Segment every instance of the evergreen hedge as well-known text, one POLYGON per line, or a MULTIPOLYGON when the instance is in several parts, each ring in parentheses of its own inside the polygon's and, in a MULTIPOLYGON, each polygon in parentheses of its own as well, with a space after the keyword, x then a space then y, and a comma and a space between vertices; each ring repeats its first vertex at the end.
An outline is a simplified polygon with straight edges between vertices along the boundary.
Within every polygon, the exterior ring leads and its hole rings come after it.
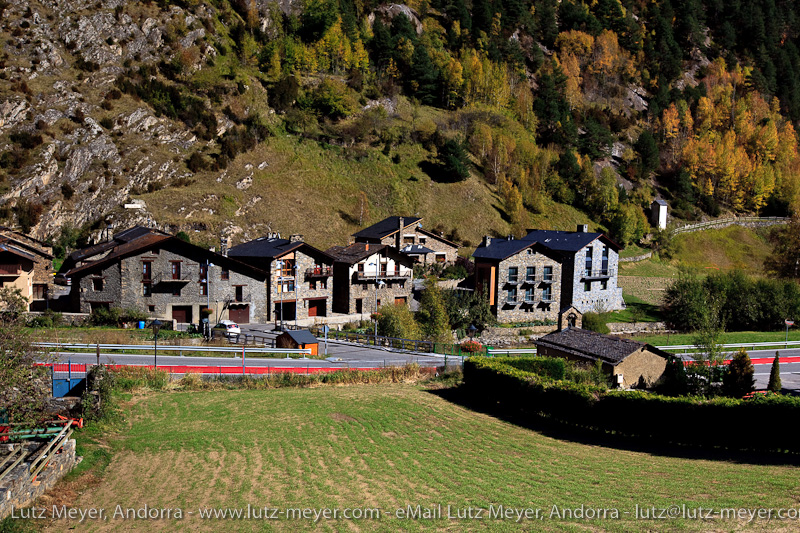
POLYGON ((545 363, 513 363, 507 358, 472 357, 464 364, 464 385, 474 399, 488 401, 532 415, 595 432, 613 433, 666 444, 719 447, 738 449, 800 452, 793 423, 800 415, 800 398, 785 396, 760 396, 747 400, 725 398, 669 397, 641 391, 623 391, 559 380, 527 370, 537 366, 546 367, 545 363))

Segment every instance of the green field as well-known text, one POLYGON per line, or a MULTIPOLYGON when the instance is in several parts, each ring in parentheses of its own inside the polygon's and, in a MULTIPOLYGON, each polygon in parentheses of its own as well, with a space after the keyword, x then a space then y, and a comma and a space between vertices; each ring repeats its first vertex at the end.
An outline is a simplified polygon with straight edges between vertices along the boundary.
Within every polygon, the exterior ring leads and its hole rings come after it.
MULTIPOLYGON (((89 479, 69 504, 75 507, 105 508, 108 521, 50 522, 44 529, 59 531, 75 526, 82 531, 224 531, 287 531, 317 529, 325 531, 419 531, 424 530, 555 531, 740 530, 746 521, 724 520, 633 520, 634 508, 679 506, 712 508, 798 507, 798 468, 775 458, 662 449, 614 448, 600 442, 541 428, 528 428, 464 407, 459 394, 451 389, 427 390, 415 384, 275 389, 255 391, 174 392, 135 397, 127 408, 128 424, 107 442, 113 458, 103 472, 89 468, 73 484, 89 479), (322 519, 315 525, 312 519, 248 520, 201 520, 198 508, 247 508, 247 504, 261 508, 376 508, 386 513, 373 520, 322 519), (447 519, 447 505, 452 515, 490 506, 539 509, 543 519, 489 519, 447 519), (111 518, 117 505, 127 508, 182 508, 184 519, 120 520, 111 518), (620 519, 556 518, 553 505, 562 513, 567 509, 618 509, 620 519), (396 511, 419 505, 423 509, 442 505, 443 519, 398 519, 396 511)), ((780 529, 789 523, 760 521, 755 529, 780 529)))

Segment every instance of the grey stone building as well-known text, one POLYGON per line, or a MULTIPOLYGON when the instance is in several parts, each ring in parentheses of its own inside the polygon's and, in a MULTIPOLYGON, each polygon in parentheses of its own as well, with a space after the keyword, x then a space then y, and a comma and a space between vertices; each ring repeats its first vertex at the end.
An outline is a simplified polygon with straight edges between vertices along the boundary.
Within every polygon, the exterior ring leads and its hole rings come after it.
POLYGON ((475 259, 475 276, 476 290, 487 295, 491 307, 499 322, 520 322, 549 321, 555 324, 560 315, 562 267, 559 255, 539 243, 510 239, 493 239, 486 237, 482 246, 477 249, 473 255, 475 259))
POLYGON ((586 225, 578 225, 577 231, 571 232, 566 231, 530 230, 522 240, 538 242, 561 255, 562 270, 561 308, 573 306, 582 313, 591 312, 604 312, 625 309, 622 290, 618 285, 619 246, 604 234, 589 232, 586 225))
POLYGON ((328 249, 327 253, 335 258, 334 267, 334 281, 333 310, 340 313, 369 315, 382 305, 387 303, 406 304, 410 301, 413 282, 413 264, 409 257, 398 252, 393 248, 383 244, 355 243, 346 247, 336 246, 328 249))
POLYGON ((536 340, 537 353, 544 356, 565 358, 589 366, 599 361, 603 369, 611 378, 614 385, 624 388, 652 388, 663 377, 670 354, 647 344, 619 337, 615 337, 577 328, 570 327, 547 335, 536 340))
POLYGON ((327 316, 331 313, 333 287, 333 258, 326 253, 302 241, 302 235, 293 235, 288 239, 283 239, 276 233, 238 245, 230 249, 228 256, 263 270, 269 273, 266 290, 267 308, 267 320, 276 322, 327 316))
POLYGON ((171 319, 181 323, 199 323, 202 316, 201 309, 210 309, 209 321, 228 319, 241 323, 264 322, 267 313, 266 290, 267 274, 262 270, 191 244, 159 231, 138 226, 113 235, 111 240, 74 252, 66 259, 59 272, 71 285, 70 298, 73 310, 77 312, 91 312, 98 308, 118 307, 143 311, 153 318, 171 319))
POLYGON ((582 225, 575 232, 540 230, 532 230, 522 239, 493 239, 487 236, 473 255, 476 265, 476 290, 486 290, 498 320, 502 322, 515 322, 539 320, 555 320, 570 309, 581 314, 592 311, 611 311, 625 308, 621 289, 617 285, 619 247, 604 234, 588 232, 586 226, 582 225), (543 293, 537 298, 534 285, 522 282, 532 272, 543 293), (551 289, 545 292, 544 279, 537 280, 546 265, 551 289), (544 305, 545 297, 550 306, 544 305))
POLYGON ((454 263, 458 255, 458 245, 435 233, 422 228, 422 219, 418 217, 404 217, 392 216, 357 232, 352 235, 356 243, 384 244, 391 247, 411 257, 414 261, 424 263, 454 263))

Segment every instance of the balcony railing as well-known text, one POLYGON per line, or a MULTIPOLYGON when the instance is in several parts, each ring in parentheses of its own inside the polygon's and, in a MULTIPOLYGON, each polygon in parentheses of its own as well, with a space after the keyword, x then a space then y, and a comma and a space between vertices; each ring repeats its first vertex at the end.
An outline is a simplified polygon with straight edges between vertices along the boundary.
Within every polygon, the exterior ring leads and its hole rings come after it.
POLYGON ((558 276, 554 274, 542 274, 535 276, 527 276, 524 282, 529 284, 536 283, 552 283, 558 281, 558 276))
MULTIPOLYGON (((393 271, 380 271, 377 275, 377 280, 396 279, 405 279, 411 277, 411 271, 401 271, 397 269, 393 271)), ((356 272, 356 279, 359 281, 374 281, 376 278, 376 272, 369 273, 365 272, 356 272)))
POLYGON ((227 298, 227 301, 232 304, 243 303, 249 303, 252 301, 251 294, 244 294, 237 298, 235 294, 227 298))
POLYGON ((188 273, 182 273, 177 279, 173 277, 172 273, 158 273, 148 278, 143 276, 141 281, 149 281, 154 284, 165 283, 188 283, 192 281, 188 273))
POLYGON ((509 275, 507 282, 510 285, 516 285, 522 282, 521 276, 517 275, 509 275))
POLYGON ((332 276, 332 267, 313 267, 306 270, 305 274, 307 278, 312 277, 327 277, 332 276))
POLYGON ((610 277, 609 269, 584 269, 583 274, 583 278, 601 278, 610 277))

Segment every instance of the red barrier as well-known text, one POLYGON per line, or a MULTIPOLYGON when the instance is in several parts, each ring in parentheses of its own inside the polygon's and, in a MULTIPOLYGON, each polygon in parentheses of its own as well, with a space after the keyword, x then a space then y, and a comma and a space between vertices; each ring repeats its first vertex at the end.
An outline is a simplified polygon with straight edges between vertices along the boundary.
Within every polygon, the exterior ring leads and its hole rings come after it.
MULTIPOLYGON (((751 361, 753 365, 770 365, 773 363, 774 357, 769 357, 767 358, 752 358, 751 361)), ((800 356, 780 356, 780 363, 796 363, 800 362, 800 356)), ((727 359, 723 361, 722 360, 721 364, 726 365, 731 363, 731 359, 727 359)), ((684 361, 684 366, 687 366, 691 364, 696 361, 684 361)), ((709 364, 709 362, 705 362, 705 364, 709 364)))
MULTIPOLYGON (((275 373, 298 373, 305 374, 325 372, 333 372, 343 370, 354 370, 363 371, 378 370, 378 368, 370 367, 303 367, 271 366, 250 366, 245 369, 245 374, 261 375, 275 373)), ((242 375, 242 366, 201 366, 179 365, 158 365, 158 370, 179 374, 191 373, 208 374, 242 375)), ((57 372, 68 372, 70 366, 65 363, 37 363, 37 366, 51 366, 57 372)), ((73 373, 85 373, 91 365, 72 363, 71 368, 73 373)), ((106 365, 112 370, 130 367, 154 369, 153 365, 106 365)))

